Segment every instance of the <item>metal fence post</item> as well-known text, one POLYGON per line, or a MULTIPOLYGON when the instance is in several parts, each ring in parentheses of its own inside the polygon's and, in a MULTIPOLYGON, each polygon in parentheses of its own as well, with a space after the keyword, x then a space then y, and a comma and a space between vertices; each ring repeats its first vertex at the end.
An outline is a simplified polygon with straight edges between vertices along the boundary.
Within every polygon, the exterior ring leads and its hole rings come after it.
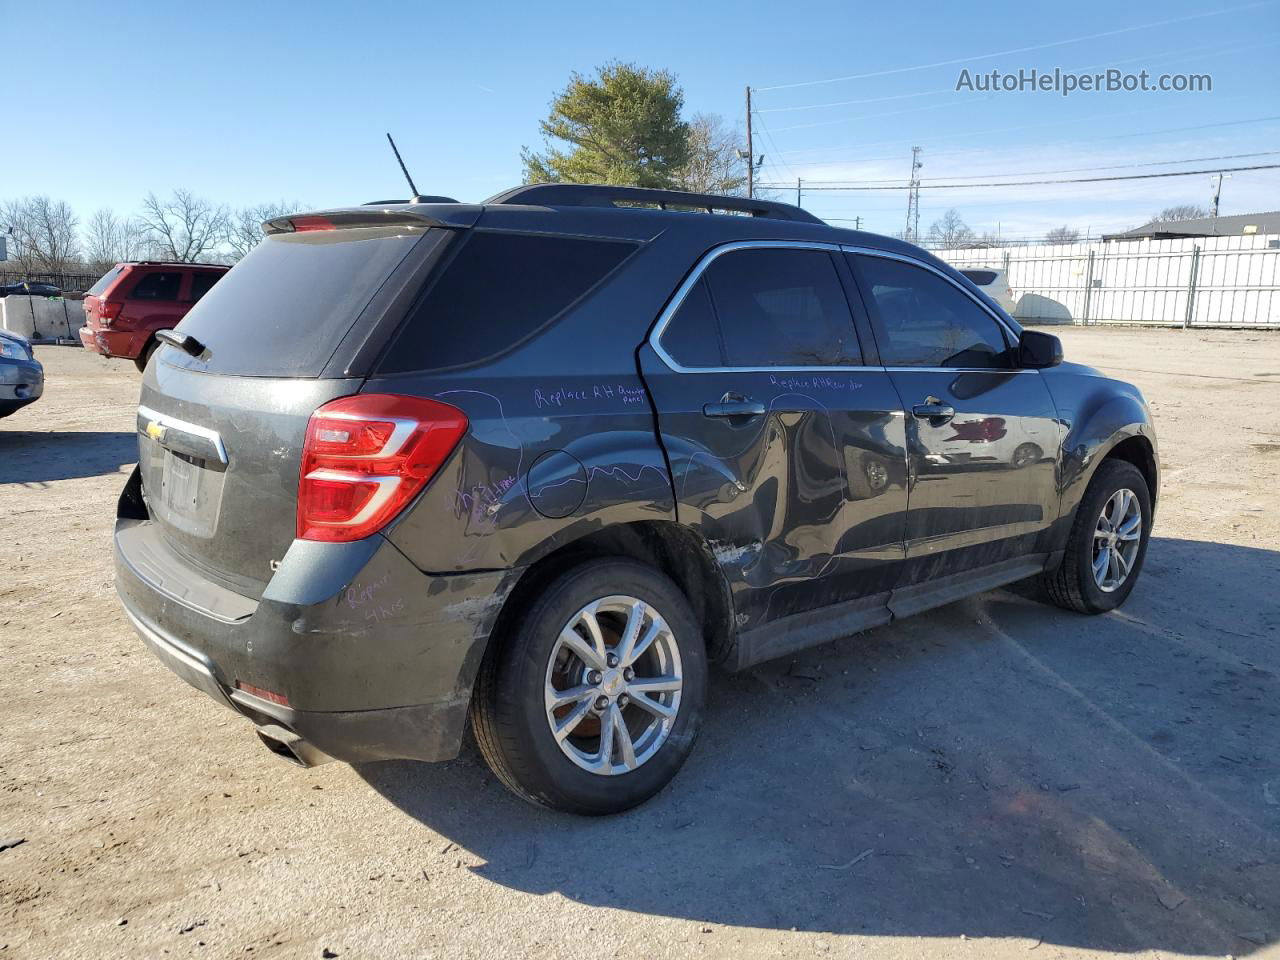
POLYGON ((1190 327, 1193 316, 1201 249, 1199 245, 1194 245, 1193 248, 1187 292, 1187 301, 1186 312, 1182 326, 1184 330, 1190 327))
POLYGON ((1085 291, 1082 320, 1082 325, 1089 325, 1091 300, 1093 285, 1095 253, 1091 248, 1088 253, 1085 286, 1085 291))

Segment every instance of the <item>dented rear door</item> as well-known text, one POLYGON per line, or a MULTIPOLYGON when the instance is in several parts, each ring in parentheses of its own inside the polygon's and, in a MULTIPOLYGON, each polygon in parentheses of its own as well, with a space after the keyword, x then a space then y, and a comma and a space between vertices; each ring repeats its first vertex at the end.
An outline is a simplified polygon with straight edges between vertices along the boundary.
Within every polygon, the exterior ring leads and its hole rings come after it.
POLYGON ((753 242, 727 245, 712 252, 681 286, 640 355, 643 375, 656 405, 661 438, 671 467, 679 520, 700 530, 711 543, 734 592, 739 629, 753 627, 803 610, 889 591, 900 573, 906 517, 906 455, 902 409, 888 375, 865 357, 846 295, 844 266, 831 246, 807 243, 753 242))

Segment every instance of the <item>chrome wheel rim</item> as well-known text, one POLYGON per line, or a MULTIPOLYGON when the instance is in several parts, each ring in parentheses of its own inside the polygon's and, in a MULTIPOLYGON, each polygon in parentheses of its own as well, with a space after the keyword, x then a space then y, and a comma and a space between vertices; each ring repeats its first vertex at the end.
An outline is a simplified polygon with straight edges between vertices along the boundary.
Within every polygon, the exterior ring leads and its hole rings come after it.
POLYGON ((586 604, 561 629, 549 658, 544 682, 545 711, 551 733, 564 755, 579 767, 593 774, 608 776, 630 773, 652 758, 668 739, 679 710, 684 677, 678 647, 670 627, 651 604, 627 595, 611 595, 586 604))
POLYGON ((1140 503, 1133 491, 1123 488, 1114 493, 1104 506, 1096 524, 1093 542, 1092 572, 1096 585, 1105 593, 1113 592, 1123 585, 1132 571, 1140 546, 1143 522, 1140 503))

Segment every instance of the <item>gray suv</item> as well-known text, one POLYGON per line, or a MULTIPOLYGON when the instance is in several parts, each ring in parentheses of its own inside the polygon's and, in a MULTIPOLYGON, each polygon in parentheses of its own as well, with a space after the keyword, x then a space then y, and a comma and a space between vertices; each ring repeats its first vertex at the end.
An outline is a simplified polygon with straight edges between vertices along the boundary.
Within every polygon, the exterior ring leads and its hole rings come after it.
POLYGON ((1150 414, 1137 388, 1063 360, 1057 338, 1021 327, 953 268, 906 242, 830 227, 798 208, 770 202, 625 188, 543 184, 514 189, 479 205, 432 201, 370 205, 268 221, 265 239, 188 313, 146 370, 137 418, 141 460, 121 496, 114 540, 118 589, 129 617, 149 647, 179 676, 255 724, 267 747, 298 762, 453 758, 468 726, 497 776, 524 799, 587 815, 619 811, 649 798, 673 777, 693 747, 705 706, 709 665, 737 670, 1015 581, 1033 578, 1050 601, 1084 614, 1113 610, 1135 587, 1151 530, 1159 469, 1150 414))

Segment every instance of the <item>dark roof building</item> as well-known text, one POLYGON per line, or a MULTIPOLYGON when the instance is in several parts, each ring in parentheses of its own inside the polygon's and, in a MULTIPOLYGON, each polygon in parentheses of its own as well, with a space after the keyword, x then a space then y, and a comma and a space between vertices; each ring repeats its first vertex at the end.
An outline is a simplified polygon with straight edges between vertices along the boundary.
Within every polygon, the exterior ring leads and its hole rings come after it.
POLYGON ((1210 217, 1171 221, 1152 221, 1142 226, 1121 233, 1104 235, 1104 240, 1173 239, 1214 236, 1233 236, 1280 233, 1280 211, 1273 211, 1238 215, 1210 217))

